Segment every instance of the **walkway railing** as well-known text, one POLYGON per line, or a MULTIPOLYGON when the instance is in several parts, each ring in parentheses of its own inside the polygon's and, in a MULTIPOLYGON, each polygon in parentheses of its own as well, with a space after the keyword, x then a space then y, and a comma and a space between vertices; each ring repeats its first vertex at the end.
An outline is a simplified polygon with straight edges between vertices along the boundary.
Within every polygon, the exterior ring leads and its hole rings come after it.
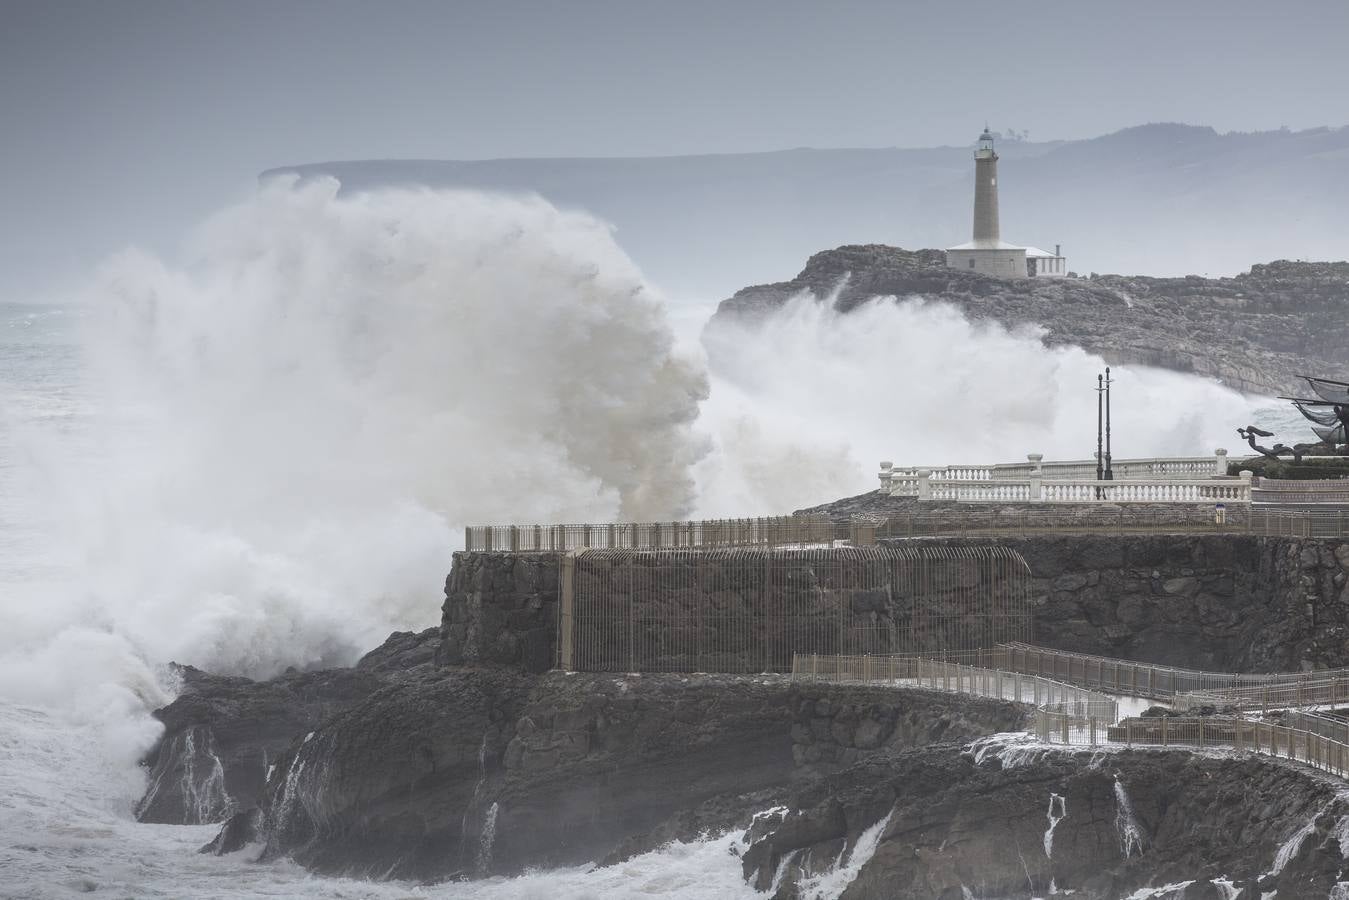
POLYGON ((1334 673, 1311 673, 1294 681, 1192 691, 1176 695, 1172 706, 1180 710, 1188 710, 1200 707, 1232 708, 1240 710, 1267 710, 1323 706, 1335 706, 1349 704, 1349 673, 1340 670, 1334 673))
MULTIPOLYGON (((1349 773, 1349 722, 1302 711, 1283 712, 1281 722, 1219 716, 1187 718, 1168 715, 1119 719, 1115 697, 1041 676, 913 655, 861 656, 793 655, 793 679, 888 684, 1016 701, 1035 705, 1028 731, 1043 743, 1093 747, 1148 746, 1247 751, 1300 761, 1341 777, 1349 773)), ((1026 644, 1009 648, 961 653, 960 659, 995 660, 1000 649, 1026 650, 1026 644)), ((1210 674, 1170 668, 1169 673, 1210 674)), ((1293 690, 1296 684, 1274 686, 1293 690)), ((1027 657, 1020 653, 1012 658, 1024 661, 1027 657)))
POLYGON ((1037 739, 1047 743, 1097 747, 1105 745, 1172 747, 1192 749, 1229 749, 1240 752, 1253 752, 1302 762, 1342 778, 1349 774, 1349 743, 1303 728, 1247 719, 1214 717, 1184 718, 1165 716, 1128 719, 1103 729, 1084 729, 1071 717, 1049 710, 1035 710, 1031 730, 1037 739))
MULTIPOLYGON (((1117 694, 1168 700, 1189 692, 1259 689, 1274 686, 1297 684, 1311 677, 1308 673, 1245 674, 1212 672, 1151 664, 1011 643, 980 652, 987 654, 992 664, 1005 668, 1032 673, 1117 694)), ((1194 705, 1208 705, 1207 701, 1194 705)))
POLYGON ((838 655, 793 654, 791 674, 794 679, 839 682, 884 683, 1007 700, 1035 705, 1039 709, 1052 711, 1078 723, 1098 722, 1102 727, 1118 720, 1118 704, 1114 698, 1101 693, 1039 676, 987 668, 912 654, 855 656, 838 655))

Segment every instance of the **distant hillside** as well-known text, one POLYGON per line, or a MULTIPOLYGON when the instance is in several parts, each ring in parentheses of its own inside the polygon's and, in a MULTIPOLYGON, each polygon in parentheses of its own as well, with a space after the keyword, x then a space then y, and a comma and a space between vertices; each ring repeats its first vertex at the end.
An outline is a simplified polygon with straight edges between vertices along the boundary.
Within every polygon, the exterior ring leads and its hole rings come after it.
MULTIPOLYGON (((771 153, 652 158, 526 159, 475 161, 388 160, 314 163, 262 173, 332 174, 350 191, 392 184, 467 187, 537 192, 560 206, 584 208, 615 224, 619 241, 655 281, 677 296, 710 299, 792 268, 819 247, 871 243, 941 247, 969 239, 973 169, 968 147, 922 149, 794 150, 771 153)), ((1235 274, 1254 262, 1278 259, 1337 259, 1349 257, 1349 237, 1342 212, 1349 207, 1349 128, 1220 135, 1208 127, 1148 124, 1090 140, 1049 143, 1000 142, 1002 231, 1007 240, 1050 248, 1060 242, 1074 270, 1150 274, 1235 274)))
POLYGON ((1309 263, 1282 261, 1252 266, 1249 272, 1230 278, 1114 276, 1086 278, 1002 280, 946 267, 943 253, 936 250, 906 251, 892 246, 846 246, 815 254, 793 280, 745 288, 721 303, 709 327, 732 317, 758 317, 807 289, 821 298, 838 289, 837 308, 846 311, 876 296, 923 296, 958 305, 971 320, 994 320, 1008 326, 1031 323, 1047 328, 1046 344, 1079 346, 1112 362, 1143 364, 1211 376, 1238 390, 1266 394, 1305 390, 1297 376, 1303 372, 1339 379, 1349 375, 1349 262, 1309 263))

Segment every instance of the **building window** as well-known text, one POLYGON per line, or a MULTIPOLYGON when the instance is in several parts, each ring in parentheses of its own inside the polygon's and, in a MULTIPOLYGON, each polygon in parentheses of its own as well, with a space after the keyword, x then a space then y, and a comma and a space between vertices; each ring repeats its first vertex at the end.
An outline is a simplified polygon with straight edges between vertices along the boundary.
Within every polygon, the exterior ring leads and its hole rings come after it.
POLYGON ((975 259, 971 258, 968 261, 968 268, 973 269, 975 268, 975 259))

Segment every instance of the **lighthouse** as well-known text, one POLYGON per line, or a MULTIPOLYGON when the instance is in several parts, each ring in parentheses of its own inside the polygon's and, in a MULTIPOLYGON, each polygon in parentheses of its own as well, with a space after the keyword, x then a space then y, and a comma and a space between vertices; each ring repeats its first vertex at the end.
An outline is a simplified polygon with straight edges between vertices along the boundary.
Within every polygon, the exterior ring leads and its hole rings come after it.
POLYGON ((1006 278, 1025 277, 1060 277, 1066 274, 1066 259, 1059 254, 1057 245, 1054 253, 1031 247, 1002 242, 1000 232, 998 186, 998 157, 995 147, 995 137, 986 126, 980 135, 974 152, 975 166, 975 183, 972 238, 970 242, 946 249, 947 266, 980 274, 1006 278))
POLYGON ((995 249, 1000 242, 997 173, 998 156, 994 148, 994 137, 986 128, 980 136, 975 153, 975 190, 973 232, 973 244, 995 249))

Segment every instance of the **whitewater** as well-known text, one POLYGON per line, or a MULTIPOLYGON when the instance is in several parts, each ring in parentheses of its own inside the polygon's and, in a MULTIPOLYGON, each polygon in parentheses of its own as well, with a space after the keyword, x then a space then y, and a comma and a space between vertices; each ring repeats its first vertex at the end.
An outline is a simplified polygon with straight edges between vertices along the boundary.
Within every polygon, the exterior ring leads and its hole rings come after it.
MULTIPOLYGON (((138 761, 160 733, 149 712, 175 696, 170 660, 252 677, 350 662, 394 631, 435 625, 450 557, 467 523, 592 521, 779 513, 871 489, 877 461, 944 463, 1087 456, 1094 438, 1095 375, 1104 362, 1075 348, 1044 349, 1035 330, 1008 331, 919 298, 881 298, 844 317, 818 298, 800 297, 759 323, 705 322, 711 306, 672 306, 621 250, 621 235, 584 213, 556 209, 538 198, 408 190, 342 195, 333 181, 277 182, 203 223, 171 259, 128 249, 90 275, 83 295, 59 306, 0 304, 0 817, 0 897, 460 897, 745 896, 734 834, 669 847, 608 869, 551 871, 465 884, 426 886, 313 878, 289 863, 253 864, 248 850, 222 858, 196 854, 215 828, 139 825, 130 814, 146 783, 138 761)), ((1115 455, 1203 454, 1232 443, 1234 427, 1270 418, 1270 405, 1191 376, 1127 366, 1116 371, 1115 455)))

